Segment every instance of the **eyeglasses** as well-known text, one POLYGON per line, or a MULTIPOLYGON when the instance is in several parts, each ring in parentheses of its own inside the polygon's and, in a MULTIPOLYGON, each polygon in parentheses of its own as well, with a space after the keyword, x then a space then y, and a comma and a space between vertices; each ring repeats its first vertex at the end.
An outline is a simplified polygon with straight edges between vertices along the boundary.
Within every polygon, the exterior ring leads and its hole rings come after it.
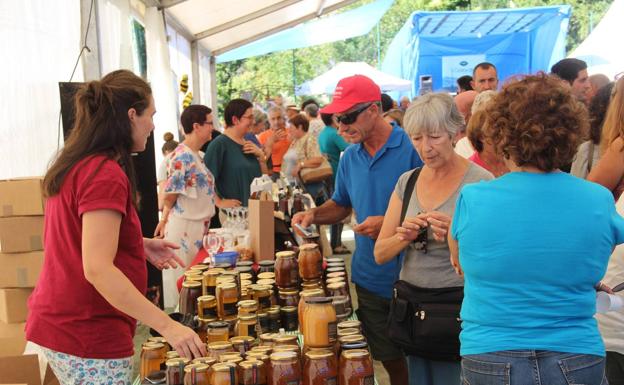
POLYGON ((358 116, 372 105, 372 103, 370 103, 356 110, 346 114, 338 116, 335 116, 336 121, 339 123, 346 125, 353 124, 356 120, 358 116))
POLYGON ((251 120, 253 119, 253 115, 242 115, 240 119, 242 120, 244 118, 251 120))

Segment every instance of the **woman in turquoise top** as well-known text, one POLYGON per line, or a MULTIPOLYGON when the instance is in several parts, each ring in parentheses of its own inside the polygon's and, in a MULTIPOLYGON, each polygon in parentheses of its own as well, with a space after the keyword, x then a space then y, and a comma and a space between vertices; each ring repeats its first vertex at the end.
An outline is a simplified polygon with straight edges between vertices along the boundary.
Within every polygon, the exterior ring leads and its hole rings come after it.
POLYGON ((595 286, 605 273, 609 256, 614 246, 624 242, 624 221, 615 211, 612 195, 606 188, 558 171, 572 160, 582 134, 588 127, 587 112, 560 80, 541 74, 510 82, 489 104, 484 133, 503 157, 511 172, 494 180, 465 186, 458 197, 449 238, 452 263, 465 280, 465 295, 461 311, 462 325, 461 340, 462 373, 465 383, 474 384, 504 383, 512 385, 539 384, 558 385, 578 384, 593 385, 606 384, 604 373, 604 346, 594 318, 596 293, 595 286))

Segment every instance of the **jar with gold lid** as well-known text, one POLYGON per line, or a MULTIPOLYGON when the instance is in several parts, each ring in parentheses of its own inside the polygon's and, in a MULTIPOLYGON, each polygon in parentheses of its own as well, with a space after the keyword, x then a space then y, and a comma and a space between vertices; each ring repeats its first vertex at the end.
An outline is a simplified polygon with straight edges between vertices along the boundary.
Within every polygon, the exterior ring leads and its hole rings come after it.
POLYGON ((252 290, 252 298, 257 301, 259 305, 258 307, 258 311, 261 312, 270 308, 271 304, 271 292, 272 288, 270 286, 266 286, 257 284, 247 287, 252 290))
POLYGON ((188 270, 183 273, 184 277, 184 281, 200 281, 201 283, 202 277, 202 272, 198 270, 188 270))
POLYGON ((344 263, 344 259, 341 257, 329 256, 331 257, 325 257, 324 259, 326 263, 344 263))
POLYGON ((240 363, 238 369, 239 385, 266 385, 266 366, 264 362, 260 360, 247 360, 240 363))
POLYGON ((221 341, 219 342, 212 342, 207 345, 208 351, 208 357, 214 358, 218 360, 221 354, 227 353, 234 352, 233 345, 229 342, 225 342, 221 341))
POLYGON ((298 265, 293 251, 284 251, 276 253, 275 270, 275 277, 276 285, 280 288, 296 288, 299 283, 299 278, 298 265))
POLYGON ((242 357, 240 353, 236 352, 230 352, 228 353, 220 354, 218 362, 228 362, 235 359, 240 358, 242 357))
POLYGON ((251 336, 236 336, 229 339, 232 344, 234 349, 234 350, 242 354, 244 354, 251 350, 255 343, 255 338, 251 336))
POLYGON ((184 370, 185 374, 184 379, 184 385, 210 385, 209 378, 209 365, 203 364, 190 364, 185 366, 184 370))
POLYGON ((259 336, 261 346, 267 346, 272 347, 273 345, 273 340, 276 334, 274 333, 264 333, 259 336))
POLYGON ((240 272, 236 270, 226 270, 226 271, 222 273, 221 277, 231 277, 236 283, 239 288, 240 286, 240 272))
POLYGON ((238 291, 235 283, 225 283, 217 286, 216 290, 217 306, 217 311, 219 318, 223 319, 230 316, 235 316, 237 313, 238 291))
POLYGON ((191 318, 197 315, 197 298, 201 296, 202 291, 201 286, 201 282, 195 281, 184 281, 182 284, 182 288, 180 292, 179 303, 179 311, 183 314, 185 318, 190 317, 191 318))
POLYGON ((201 273, 208 270, 210 268, 208 265, 204 264, 198 264, 191 266, 189 269, 189 271, 198 271, 201 273))
POLYGON ((202 280, 202 291, 203 295, 215 295, 217 283, 217 279, 224 270, 220 269, 213 268, 206 271, 202 274, 203 279, 202 280))
MULTIPOLYGON (((244 280, 252 281, 252 284, 255 280, 255 276, 253 273, 247 272, 240 272, 240 275, 241 281, 244 280)), ((251 269, 252 272, 253 270, 251 267, 248 268, 251 269)))
POLYGON ((237 303, 238 311, 238 315, 245 315, 256 314, 258 310, 258 302, 255 300, 242 300, 237 303))
POLYGON ((260 334, 270 332, 270 322, 268 313, 266 311, 262 311, 257 313, 257 321, 259 326, 260 334))
POLYGON ((341 328, 343 329, 338 328, 337 330, 337 334, 338 338, 345 336, 352 335, 356 335, 360 334, 360 330, 356 328, 341 328))
POLYGON ((344 283, 346 284, 345 278, 343 277, 337 277, 333 278, 327 278, 325 282, 327 287, 328 286, 331 284, 338 283, 344 283))
POLYGON ((165 344, 166 350, 168 353, 172 348, 169 344, 164 337, 160 336, 152 336, 147 339, 147 342, 152 342, 165 344))
POLYGON ((217 301, 215 296, 211 295, 205 295, 197 298, 198 317, 206 319, 210 318, 214 318, 218 316, 217 311, 217 301))
POLYGON ((296 289, 279 289, 279 306, 298 306, 299 300, 299 291, 296 289))
POLYGON ((258 360, 263 362, 266 366, 267 368, 270 363, 269 359, 269 355, 271 351, 266 352, 266 353, 262 351, 253 351, 253 350, 248 352, 246 356, 247 360, 258 360))
POLYGON ((191 363, 196 364, 205 364, 210 366, 216 363, 218 361, 213 357, 199 357, 192 360, 191 363))
POLYGON ((345 321, 339 322, 337 326, 338 330, 344 329, 348 329, 353 328, 357 329, 361 332, 361 321, 357 320, 349 320, 345 321))
POLYGON ((189 364, 189 359, 185 358, 178 358, 180 357, 170 359, 165 362, 166 370, 165 369, 166 377, 166 385, 184 385, 184 370, 185 366, 189 364))
POLYGON ((368 351, 363 349, 355 349, 351 350, 343 350, 340 357, 339 366, 339 385, 360 384, 374 384, 374 373, 372 360, 368 351))
POLYGON ((238 316, 236 315, 231 315, 233 316, 228 316, 223 319, 223 323, 224 322, 228 323, 228 339, 233 337, 236 336, 236 325, 238 320, 238 316))
POLYGON ((238 381, 237 366, 236 364, 227 362, 228 363, 218 363, 213 365, 210 378, 210 385, 238 385, 238 381))
POLYGON ((303 316, 304 322, 304 340, 306 345, 310 347, 330 347, 336 342, 337 334, 337 327, 336 314, 330 298, 320 297, 313 297, 311 298, 306 298, 306 305, 303 316), (308 327, 308 325, 314 325, 314 327, 308 327))
POLYGON ((346 281, 346 275, 345 271, 344 271, 340 270, 342 271, 337 271, 331 272, 326 274, 326 279, 329 280, 329 279, 342 278, 346 281))
POLYGON ((239 314, 237 323, 235 327, 236 335, 239 336, 247 336, 255 338, 257 335, 257 328, 258 330, 257 321, 257 316, 254 314, 239 314))
POLYGON ((296 331, 299 325, 298 318, 298 308, 294 306, 285 306, 280 309, 280 317, 281 327, 286 331, 296 331))
POLYGON ((298 340, 298 336, 295 334, 275 334, 273 338, 273 345, 274 347, 279 346, 291 345, 292 346, 299 346, 298 340))
POLYGON ((304 311, 306 307, 306 301, 308 298, 323 297, 325 293, 319 289, 314 289, 312 290, 305 290, 300 293, 300 300, 298 306, 298 312, 299 328, 301 333, 304 334, 304 326, 305 322, 303 317, 304 311))
POLYGON ((140 374, 141 378, 144 378, 153 372, 160 371, 162 366, 165 362, 167 349, 165 344, 156 342, 147 342, 142 345, 140 357, 140 374))
POLYGON ((165 356, 166 360, 172 359, 174 358, 178 358, 180 357, 178 352, 174 350, 170 350, 165 353, 165 356))
POLYGON ((346 284, 346 282, 337 282, 335 283, 331 283, 326 286, 327 291, 329 296, 335 297, 336 296, 349 296, 348 288, 346 284))
POLYGON ((306 357, 303 372, 303 385, 316 385, 337 384, 338 370, 338 364, 335 356, 333 352, 329 350, 314 350, 306 353, 306 357))
POLYGON ((269 260, 263 260, 258 262, 258 273, 267 272, 274 272, 275 270, 275 261, 269 260))
POLYGON ((280 307, 278 306, 273 306, 267 310, 269 321, 269 331, 273 333, 277 333, 279 331, 280 325, 280 307))
POLYGON ((300 384, 302 373, 300 362, 295 352, 285 351, 270 354, 270 362, 268 374, 268 385, 283 385, 300 384))
POLYGON ((298 257, 298 266, 299 276, 304 280, 312 280, 321 278, 323 273, 322 266, 323 259, 318 244, 314 243, 307 243, 300 246, 298 257))
POLYGON ((324 291, 324 288, 323 283, 321 279, 315 279, 317 280, 303 281, 303 282, 301 286, 303 291, 306 291, 319 289, 324 291))
POLYGON ((195 330, 198 335, 203 342, 207 342, 207 338, 208 326, 211 322, 214 322, 218 320, 217 317, 208 318, 204 318, 198 317, 196 326, 195 330))
POLYGON ((222 321, 214 321, 207 324, 207 343, 209 344, 215 342, 227 342, 229 337, 229 323, 222 321))
POLYGON ((270 279, 274 280, 275 278, 275 272, 262 272, 257 274, 257 280, 270 279))

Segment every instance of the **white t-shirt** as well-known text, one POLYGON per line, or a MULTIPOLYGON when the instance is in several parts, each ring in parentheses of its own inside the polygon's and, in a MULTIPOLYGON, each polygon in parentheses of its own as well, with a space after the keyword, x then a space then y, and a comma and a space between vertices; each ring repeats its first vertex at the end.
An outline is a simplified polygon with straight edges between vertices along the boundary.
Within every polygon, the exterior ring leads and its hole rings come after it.
POLYGON ((467 159, 474 154, 475 151, 467 137, 462 137, 456 144, 454 149, 457 154, 467 159))

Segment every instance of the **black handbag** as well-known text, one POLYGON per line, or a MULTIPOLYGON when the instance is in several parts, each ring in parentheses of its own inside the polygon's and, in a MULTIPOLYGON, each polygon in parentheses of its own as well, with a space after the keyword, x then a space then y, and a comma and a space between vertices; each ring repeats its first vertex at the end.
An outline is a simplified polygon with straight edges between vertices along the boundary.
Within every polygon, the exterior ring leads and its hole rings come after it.
MULTIPOLYGON (((394 285, 387 327, 390 339, 396 344, 408 355, 414 355, 433 360, 460 361, 459 344, 459 334, 461 330, 461 320, 459 315, 463 298, 463 287, 429 288, 422 288, 411 284, 399 279, 394 285)), ((415 169, 408 180, 403 198, 403 204, 401 218, 401 223, 403 222, 415 184, 421 169, 415 169)))

